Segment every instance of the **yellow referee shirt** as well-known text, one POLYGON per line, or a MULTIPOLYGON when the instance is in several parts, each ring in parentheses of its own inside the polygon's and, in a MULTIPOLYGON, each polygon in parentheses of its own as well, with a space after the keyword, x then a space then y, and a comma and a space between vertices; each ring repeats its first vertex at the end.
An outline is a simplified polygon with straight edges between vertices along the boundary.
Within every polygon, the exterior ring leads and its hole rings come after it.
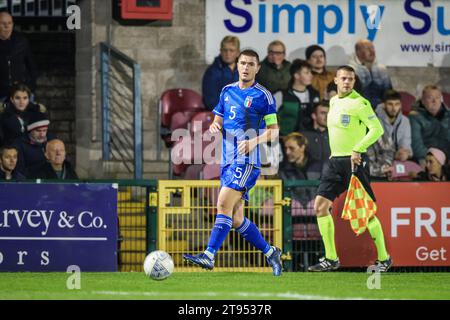
POLYGON ((371 106, 370 102, 364 98, 354 90, 351 93, 341 98, 337 95, 331 98, 329 112, 327 118, 327 122, 329 137, 330 148, 332 157, 343 156, 350 156, 353 150, 360 153, 366 152, 368 147, 377 141, 384 131, 380 122, 371 106))

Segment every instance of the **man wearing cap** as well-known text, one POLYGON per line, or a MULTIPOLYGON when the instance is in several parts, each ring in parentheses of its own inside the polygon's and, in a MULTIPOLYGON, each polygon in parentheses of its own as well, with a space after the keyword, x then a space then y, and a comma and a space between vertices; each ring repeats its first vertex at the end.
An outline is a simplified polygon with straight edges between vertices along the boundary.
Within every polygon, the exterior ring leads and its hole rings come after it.
POLYGON ((26 136, 19 138, 15 141, 15 145, 18 151, 18 157, 17 170, 26 176, 27 176, 27 170, 31 167, 46 163, 47 160, 45 156, 45 149, 47 141, 54 139, 54 135, 48 134, 48 127, 50 122, 46 114, 38 112, 33 113, 27 126, 27 130, 28 134, 26 136))
POLYGON ((325 51, 321 46, 317 45, 312 45, 307 47, 305 52, 306 60, 311 66, 313 77, 311 85, 315 89, 319 92, 321 100, 326 99, 331 99, 327 95, 327 86, 332 82, 334 83, 335 72, 332 72, 326 69, 326 55, 325 51))

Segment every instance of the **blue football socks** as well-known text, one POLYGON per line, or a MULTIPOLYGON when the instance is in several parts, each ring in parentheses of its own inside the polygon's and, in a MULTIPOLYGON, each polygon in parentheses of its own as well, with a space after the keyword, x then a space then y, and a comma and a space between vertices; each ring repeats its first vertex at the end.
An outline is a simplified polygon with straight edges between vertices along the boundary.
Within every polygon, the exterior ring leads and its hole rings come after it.
POLYGON ((205 254, 212 260, 213 260, 215 254, 218 250, 227 236, 232 226, 232 218, 222 214, 217 214, 214 227, 213 227, 205 254))

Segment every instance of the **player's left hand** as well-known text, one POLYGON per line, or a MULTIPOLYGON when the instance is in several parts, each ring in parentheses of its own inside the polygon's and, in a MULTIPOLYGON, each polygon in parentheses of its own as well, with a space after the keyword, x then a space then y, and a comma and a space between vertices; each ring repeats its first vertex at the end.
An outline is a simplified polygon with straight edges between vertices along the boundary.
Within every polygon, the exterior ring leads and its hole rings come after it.
POLYGON ((251 152, 256 146, 256 144, 255 140, 251 139, 249 140, 244 140, 239 142, 238 145, 238 153, 242 155, 244 155, 251 152))

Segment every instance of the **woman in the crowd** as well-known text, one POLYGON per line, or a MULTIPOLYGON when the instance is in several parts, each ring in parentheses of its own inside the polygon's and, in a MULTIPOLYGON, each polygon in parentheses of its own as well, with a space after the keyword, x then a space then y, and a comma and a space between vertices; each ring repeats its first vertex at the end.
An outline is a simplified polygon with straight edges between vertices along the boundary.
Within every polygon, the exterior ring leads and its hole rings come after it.
POLYGON ((446 162, 446 156, 444 152, 439 149, 435 148, 429 148, 425 160, 425 171, 420 172, 414 177, 416 180, 435 181, 450 181, 450 169, 446 162))
POLYGON ((32 113, 37 112, 45 113, 46 111, 45 107, 39 104, 36 104, 30 101, 31 91, 25 84, 16 83, 11 87, 9 98, 0 109, 1 110, 0 117, 0 130, 2 133, 3 141, 0 141, 0 145, 5 145, 12 144, 15 140, 23 135, 27 132, 26 128, 30 117, 32 113))

